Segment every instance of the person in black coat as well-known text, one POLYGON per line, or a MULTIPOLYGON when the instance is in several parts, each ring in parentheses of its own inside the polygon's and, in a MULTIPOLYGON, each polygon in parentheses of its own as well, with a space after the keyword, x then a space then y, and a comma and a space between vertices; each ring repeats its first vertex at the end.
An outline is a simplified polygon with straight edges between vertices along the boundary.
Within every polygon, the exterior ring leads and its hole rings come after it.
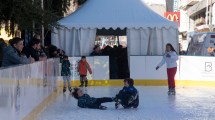
POLYGON ((40 60, 39 51, 41 48, 41 44, 40 40, 33 38, 32 40, 27 47, 25 47, 23 52, 24 52, 27 57, 31 57, 30 56, 36 60, 34 61, 39 61, 40 60))
POLYGON ((125 108, 129 108, 134 107, 132 108, 137 108, 139 104, 139 97, 137 89, 133 86, 134 84, 134 83, 133 79, 130 78, 124 79, 124 86, 122 90, 121 89, 117 95, 116 94, 115 101, 117 101, 115 105, 116 110, 118 108, 120 104, 125 108))

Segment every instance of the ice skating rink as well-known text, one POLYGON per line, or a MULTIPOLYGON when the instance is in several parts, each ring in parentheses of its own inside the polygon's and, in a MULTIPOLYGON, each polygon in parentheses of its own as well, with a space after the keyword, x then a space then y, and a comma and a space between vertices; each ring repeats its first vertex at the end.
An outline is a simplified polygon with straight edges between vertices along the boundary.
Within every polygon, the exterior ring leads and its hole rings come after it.
MULTIPOLYGON (((124 109, 121 107, 116 110, 113 103, 109 103, 103 104, 109 108, 106 110, 102 110, 82 108, 77 107, 77 101, 67 92, 66 94, 62 94, 51 104, 40 114, 37 120, 215 120, 215 88, 205 87, 186 87, 182 88, 182 87, 176 89, 176 96, 167 96, 167 87, 150 87, 142 86, 136 88, 139 90, 140 102, 140 106, 136 109, 124 109)), ((87 88, 86 93, 94 97, 112 97, 123 87, 107 87, 91 87, 87 88)))

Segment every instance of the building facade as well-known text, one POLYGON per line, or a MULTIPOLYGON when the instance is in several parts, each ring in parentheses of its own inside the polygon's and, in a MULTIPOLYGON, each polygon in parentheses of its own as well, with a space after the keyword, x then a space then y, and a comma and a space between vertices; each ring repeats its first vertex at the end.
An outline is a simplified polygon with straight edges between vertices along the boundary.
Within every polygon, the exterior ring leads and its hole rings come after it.
POLYGON ((182 3, 180 7, 182 10, 186 11, 186 13, 189 19, 189 25, 188 27, 189 31, 204 32, 214 31, 214 18, 212 17, 215 12, 214 10, 215 10, 214 6, 215 0, 181 0, 181 4, 182 3))

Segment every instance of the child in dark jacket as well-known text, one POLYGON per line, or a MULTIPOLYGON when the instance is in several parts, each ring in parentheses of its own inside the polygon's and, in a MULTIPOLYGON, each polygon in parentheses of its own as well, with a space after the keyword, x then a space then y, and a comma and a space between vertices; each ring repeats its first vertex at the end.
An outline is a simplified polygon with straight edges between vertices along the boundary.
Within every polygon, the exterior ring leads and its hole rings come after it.
POLYGON ((84 94, 80 88, 74 88, 73 92, 72 93, 73 97, 77 99, 78 101, 78 106, 82 108, 86 108, 99 109, 104 110, 108 108, 105 106, 103 106, 100 104, 108 102, 113 102, 114 100, 114 98, 107 97, 99 98, 90 97, 88 94, 84 94))
POLYGON ((61 75, 63 76, 64 84, 63 92, 66 92, 66 82, 68 84, 68 88, 70 92, 72 91, 70 79, 71 74, 70 67, 71 66, 69 60, 68 61, 68 56, 64 55, 62 61, 61 59, 62 65, 61 75))
POLYGON ((128 78, 124 80, 124 86, 122 90, 119 90, 121 91, 117 94, 115 99, 117 99, 114 101, 117 101, 115 105, 116 110, 118 108, 120 104, 125 108, 129 108, 134 107, 132 108, 137 108, 139 104, 139 97, 137 89, 133 86, 134 84, 134 83, 133 79, 129 78, 128 78))

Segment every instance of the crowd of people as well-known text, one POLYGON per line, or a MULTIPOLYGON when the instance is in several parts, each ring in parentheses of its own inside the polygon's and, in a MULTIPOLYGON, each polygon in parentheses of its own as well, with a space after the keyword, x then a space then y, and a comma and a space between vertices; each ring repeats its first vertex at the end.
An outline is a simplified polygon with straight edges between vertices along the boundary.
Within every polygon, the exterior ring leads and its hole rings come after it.
POLYGON ((109 56, 109 61, 110 67, 109 65, 110 73, 110 78, 113 79, 121 79, 128 78, 130 75, 128 64, 128 61, 127 48, 123 48, 123 46, 121 45, 112 47, 108 45, 102 48, 104 49, 101 49, 100 46, 96 45, 93 50, 93 52, 89 55, 94 56, 109 56))
POLYGON ((0 40, 0 67, 7 67, 14 66, 22 64, 26 64, 33 63, 37 61, 43 61, 47 59, 47 58, 51 58, 62 57, 65 53, 64 51, 59 49, 55 46, 54 45, 50 45, 47 47, 42 46, 40 37, 37 36, 39 35, 35 35, 29 43, 28 45, 24 46, 24 41, 22 38, 16 37, 9 40, 8 45, 1 37, 0 40))

